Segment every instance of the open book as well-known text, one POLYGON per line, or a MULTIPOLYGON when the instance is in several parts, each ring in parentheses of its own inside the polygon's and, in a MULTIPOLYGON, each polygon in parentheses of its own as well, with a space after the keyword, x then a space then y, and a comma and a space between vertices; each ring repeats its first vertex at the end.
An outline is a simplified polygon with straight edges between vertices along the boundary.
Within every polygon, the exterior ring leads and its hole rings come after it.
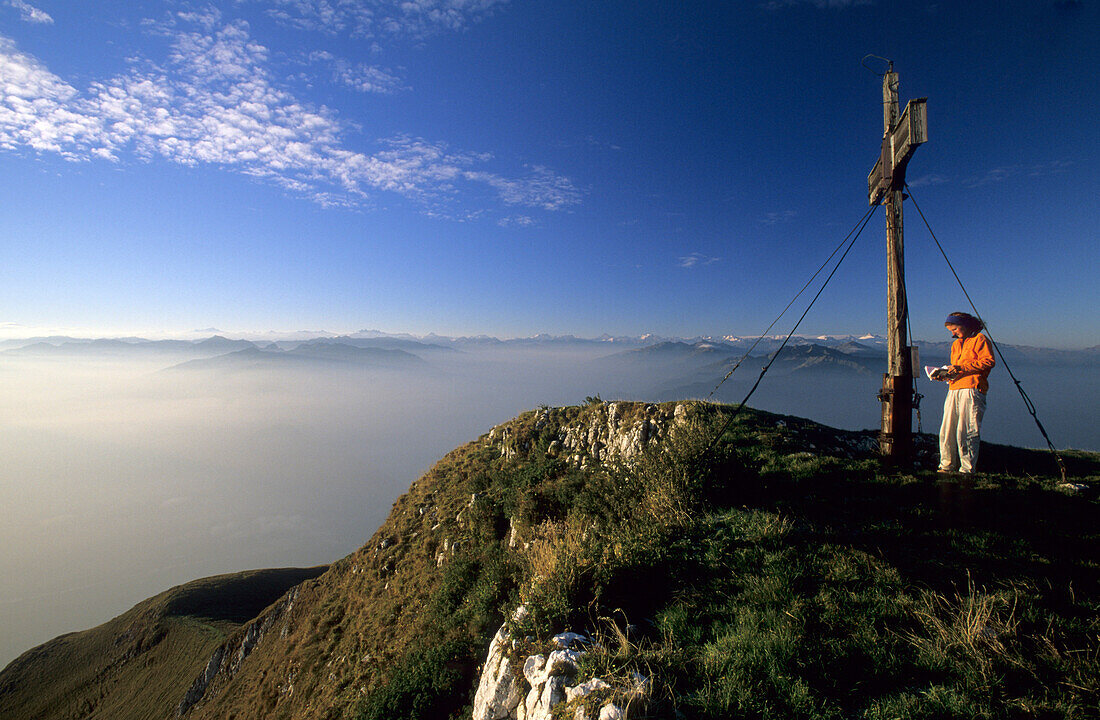
POLYGON ((925 375, 931 380, 944 381, 950 380, 949 375, 951 368, 950 364, 938 367, 928 366, 924 366, 925 375))

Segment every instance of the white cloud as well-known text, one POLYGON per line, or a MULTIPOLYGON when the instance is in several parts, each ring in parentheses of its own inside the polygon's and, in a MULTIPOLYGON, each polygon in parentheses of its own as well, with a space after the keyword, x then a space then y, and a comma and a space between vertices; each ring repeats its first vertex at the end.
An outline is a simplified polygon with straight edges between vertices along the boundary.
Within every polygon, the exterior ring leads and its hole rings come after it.
POLYGON ((537 220, 525 215, 514 215, 505 217, 499 220, 497 224, 501 227, 511 227, 515 226, 522 227, 529 227, 537 224, 537 220))
POLYGON ((352 3, 341 8, 334 6, 327 0, 252 0, 270 6, 266 11, 268 15, 283 23, 300 29, 324 31, 334 33, 344 31, 350 22, 354 23, 357 17, 362 16, 369 24, 370 14, 364 6, 352 3))
POLYGON ((309 61, 327 66, 335 82, 360 92, 383 94, 389 94, 410 89, 400 76, 390 69, 358 63, 354 64, 336 57, 332 53, 325 51, 315 51, 309 55, 309 61))
POLYGON ((721 258, 709 256, 698 252, 694 252, 688 255, 678 258, 678 266, 682 268, 693 268, 699 266, 704 266, 712 264, 721 260, 721 258))
POLYGON ((764 217, 758 221, 762 224, 770 226, 772 225, 784 224, 792 221, 797 215, 797 212, 793 210, 786 210, 779 212, 772 212, 766 213, 764 217))
POLYGON ((907 184, 912 187, 932 186, 950 182, 946 176, 936 173, 931 173, 917 177, 911 181, 907 181, 907 184))
POLYGON ((507 0, 398 0, 387 2, 378 2, 377 6, 390 16, 389 20, 398 24, 400 31, 416 35, 423 35, 438 30, 460 30, 469 25, 482 19, 507 0))
POLYGON ((1029 177, 1042 177, 1064 173, 1073 165, 1073 161, 1061 160, 1056 160, 1026 165, 1020 164, 995 167, 987 171, 985 175, 972 177, 963 182, 967 187, 977 187, 1000 182, 1016 177, 1024 176, 1029 177))
POLYGON ((438 32, 462 30, 480 21, 509 0, 363 0, 357 3, 344 0, 250 0, 268 6, 266 13, 280 22, 297 28, 334 34, 347 32, 358 36, 371 37, 383 34, 422 38, 438 32))
POLYGON ((526 176, 519 178, 509 178, 478 171, 471 171, 463 174, 466 179, 477 182, 483 182, 497 190, 501 200, 510 205, 522 205, 550 210, 558 210, 580 203, 581 192, 567 179, 541 166, 534 166, 526 176))
MULTIPOLYGON (((510 177, 485 169, 493 155, 450 150, 445 143, 401 136, 381 142, 383 149, 370 155, 346 148, 345 126, 330 109, 310 107, 274 81, 267 65, 270 51, 250 38, 247 22, 220 23, 220 16, 211 13, 181 20, 200 24, 202 31, 174 32, 165 66, 147 62, 120 76, 92 83, 83 94, 4 38, 0 39, 0 149, 32 148, 74 160, 105 158, 118 161, 131 154, 144 161, 160 159, 185 165, 215 165, 274 184, 326 206, 370 205, 372 193, 390 191, 419 202, 429 214, 452 217, 474 217, 493 204, 560 210, 580 202, 581 194, 569 180, 543 167, 532 167, 522 176, 510 177), (495 200, 483 198, 487 189, 495 200), (460 207, 474 201, 479 207, 460 207)), ((361 81, 397 82, 383 72, 374 75, 360 67, 361 81)), ((315 56, 329 62, 331 55, 315 56)))
POLYGON ((106 150, 102 140, 104 133, 103 122, 80 108, 77 90, 50 72, 35 59, 18 51, 13 42, 0 36, 0 148, 10 150, 26 145, 38 151, 54 152, 71 159, 77 159, 106 150))
POLYGON ((52 17, 47 13, 39 9, 32 6, 24 0, 8 0, 7 4, 20 12, 21 19, 27 22, 39 24, 51 24, 54 22, 52 17))
POLYGON ((216 7, 210 6, 201 11, 183 12, 177 13, 178 18, 183 21, 200 25, 208 30, 212 30, 221 20, 222 16, 221 12, 216 7))
POLYGON ((401 79, 388 70, 379 67, 360 64, 353 66, 338 64, 335 70, 335 77, 346 86, 361 92, 369 92, 385 94, 408 89, 401 79))

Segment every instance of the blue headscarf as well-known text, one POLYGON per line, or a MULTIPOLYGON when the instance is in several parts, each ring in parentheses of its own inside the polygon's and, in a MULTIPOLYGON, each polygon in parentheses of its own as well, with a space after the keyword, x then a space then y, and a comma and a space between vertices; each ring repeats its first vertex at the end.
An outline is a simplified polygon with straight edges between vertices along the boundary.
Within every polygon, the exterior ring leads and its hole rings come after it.
POLYGON ((962 313, 953 313, 948 315, 945 321, 944 325, 956 325, 965 328, 971 332, 977 332, 982 329, 983 323, 978 319, 968 314, 962 313))

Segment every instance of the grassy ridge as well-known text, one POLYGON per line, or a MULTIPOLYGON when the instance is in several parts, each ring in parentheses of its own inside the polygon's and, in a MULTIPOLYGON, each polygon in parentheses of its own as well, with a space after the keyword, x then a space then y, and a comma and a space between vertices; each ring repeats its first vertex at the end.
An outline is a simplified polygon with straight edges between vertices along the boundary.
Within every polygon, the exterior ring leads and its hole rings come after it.
MULTIPOLYGON (((691 422, 675 424, 673 406, 621 403, 616 410, 624 428, 658 417, 679 428, 630 463, 602 463, 561 450, 565 429, 606 426, 610 407, 594 398, 587 406, 529 412, 447 455, 396 502, 389 518, 365 546, 301 585, 293 606, 231 677, 219 680, 188 716, 193 720, 305 718, 436 719, 468 717, 477 673, 492 634, 521 601, 531 610, 515 634, 531 640, 516 653, 538 651, 546 637, 565 629, 598 634, 600 644, 582 660, 582 674, 609 680, 608 695, 626 703, 638 672, 650 679, 647 696, 632 701, 631 718, 1093 718, 1100 703, 1100 553, 1097 496, 1062 491, 1047 453, 989 445, 981 453, 986 473, 967 483, 926 471, 884 471, 874 455, 872 434, 838 431, 801 419, 745 410, 709 453, 702 454, 731 408, 692 402, 691 422)), ((83 650, 43 647, 48 664, 25 655, 23 687, 45 681, 72 714, 36 715, 24 694, 18 717, 168 717, 223 635, 240 632, 239 620, 254 615, 256 578, 231 591, 234 582, 194 583, 137 607, 103 635, 80 638, 83 650), (116 639, 145 626, 130 637, 145 658, 147 685, 116 683, 92 670, 117 664, 116 639), (80 714, 69 686, 98 692, 93 714, 80 714), (77 668, 70 680, 48 681, 63 660, 77 668)), ((1100 483, 1100 454, 1070 453, 1066 460, 1076 480, 1100 483)), ((5 695, 13 665, 0 678, 0 716, 7 718, 5 695)))
POLYGON ((88 631, 63 635, 20 656, 0 673, 0 716, 8 720, 39 720, 77 718, 121 720, 136 720, 170 718, 190 684, 225 638, 291 587, 322 572, 324 568, 251 571, 198 580, 167 591, 141 603, 119 617, 88 631))
MULTIPOLYGON (((503 598, 496 615, 503 618, 522 600, 531 612, 515 633, 534 640, 525 651, 539 651, 540 640, 565 629, 600 633, 602 650, 587 655, 583 674, 610 679, 624 702, 635 672, 653 678, 649 700, 633 706, 634 717, 753 718, 951 718, 1096 717, 1100 671, 1100 576, 1095 561, 1100 544, 1095 496, 1071 496, 1061 490, 1048 454, 987 444, 982 464, 992 471, 965 482, 926 471, 884 471, 869 448, 869 434, 839 432, 801 419, 744 412, 709 456, 699 456, 729 408, 696 406, 696 425, 629 467, 581 469, 548 451, 564 425, 584 424, 603 411, 595 402, 589 408, 556 409, 546 425, 529 413, 512 422, 507 448, 521 451, 509 461, 475 448, 463 456, 465 488, 482 497, 478 532, 467 535, 466 564, 449 567, 418 616, 425 631, 407 636, 409 650, 377 674, 358 705, 360 718, 467 717, 471 688, 468 667, 481 659, 493 628, 489 600, 503 598), (523 549, 505 549, 514 527, 523 549), (457 609, 479 609, 457 624, 457 609)), ((1100 478, 1100 455, 1069 452, 1070 473, 1095 485, 1100 478)))
MULTIPOLYGON (((756 414, 738 421, 709 458, 701 462, 697 453, 711 435, 705 424, 675 441, 672 453, 655 453, 611 482, 599 505, 613 510, 594 528, 590 510, 571 507, 560 522, 541 529, 541 546, 531 557, 533 620, 519 630, 525 633, 551 632, 567 625, 602 629, 604 650, 588 656, 586 674, 619 678, 625 688, 632 671, 653 677, 657 686, 641 716, 667 717, 678 712, 694 718, 958 718, 1095 717, 1100 703, 1100 527, 1095 499, 1067 496, 1050 476, 995 472, 968 481, 944 479, 931 472, 885 472, 875 460, 838 457, 827 448, 844 446, 826 429, 793 419, 756 414)), ((992 469, 1054 467, 1040 453, 988 445, 983 463, 992 469)), ((1096 484, 1100 467, 1096 454, 1073 453, 1072 470, 1096 484)))

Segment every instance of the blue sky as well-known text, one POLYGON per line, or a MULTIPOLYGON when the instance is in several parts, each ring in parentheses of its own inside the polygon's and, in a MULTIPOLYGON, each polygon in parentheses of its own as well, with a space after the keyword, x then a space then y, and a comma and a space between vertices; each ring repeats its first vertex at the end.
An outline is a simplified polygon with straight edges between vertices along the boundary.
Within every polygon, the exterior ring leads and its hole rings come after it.
MULTIPOLYGON (((866 179, 881 142, 881 79, 860 64, 869 52, 894 60, 903 99, 928 96, 929 136, 908 167, 912 190, 997 338, 1010 343, 1082 347, 1100 344, 1100 293, 1097 289, 1100 132, 1096 131, 1100 14, 1094 0, 938 3, 826 0, 737 0, 729 2, 525 2, 502 0, 223 0, 219 2, 0 0, 0 334, 167 335, 215 327, 227 333, 365 329, 450 334, 760 334, 866 210, 866 179)), ((884 218, 875 217, 799 332, 884 334, 885 328, 884 218)), ((914 336, 941 340, 943 315, 968 306, 911 205, 906 205, 907 270, 914 336)))

